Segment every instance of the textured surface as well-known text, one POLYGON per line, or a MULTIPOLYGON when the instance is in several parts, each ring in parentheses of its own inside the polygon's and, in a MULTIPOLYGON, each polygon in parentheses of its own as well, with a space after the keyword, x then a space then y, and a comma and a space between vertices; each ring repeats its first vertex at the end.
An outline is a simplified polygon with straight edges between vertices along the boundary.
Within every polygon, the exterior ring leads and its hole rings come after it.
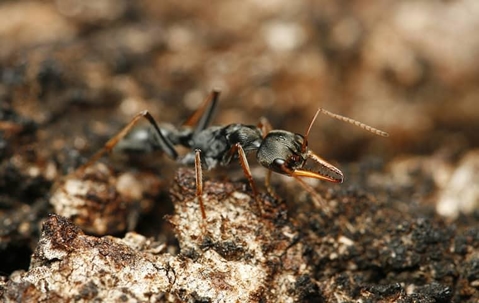
POLYGON ((478 175, 479 121, 478 110, 479 5, 476 0, 438 1, 345 1, 323 0, 305 2, 284 0, 214 1, 207 5, 197 1, 128 0, 2 1, 0 7, 0 295, 15 301, 32 296, 54 299, 92 298, 170 301, 218 301, 225 293, 253 301, 339 301, 343 300, 423 302, 478 302, 478 175), (224 169, 205 172, 207 224, 201 221, 194 195, 195 187, 191 174, 159 152, 146 155, 107 155, 84 172, 76 170, 138 112, 147 109, 158 121, 181 125, 213 87, 222 91, 214 124, 246 123, 255 124, 265 115, 274 127, 303 134, 318 106, 353 118, 391 133, 386 140, 347 124, 320 115, 310 133, 310 149, 344 171, 345 182, 339 186, 310 181, 326 202, 320 205, 292 179, 273 175, 272 184, 283 201, 274 201, 262 186, 266 173, 251 156, 249 161, 266 211, 263 218, 251 207, 249 187, 237 162, 224 169), (92 274, 90 284, 66 283, 79 277, 65 273, 92 274), (155 282, 135 270, 140 266, 159 279, 155 282), (44 291, 47 282, 55 291, 44 291), (68 216, 69 221, 49 214, 68 216))
POLYGON ((190 170, 181 169, 172 193, 175 205, 175 213, 170 219, 179 243, 179 254, 170 254, 166 243, 155 242, 135 233, 129 233, 122 239, 107 236, 99 238, 85 235, 80 229, 62 217, 51 215, 45 223, 28 272, 15 272, 3 286, 3 298, 14 301, 82 300, 171 302, 179 301, 236 302, 321 302, 361 300, 401 302, 448 302, 455 296, 452 285, 456 285, 456 297, 475 297, 475 291, 479 278, 475 270, 478 256, 479 239, 472 229, 464 234, 442 223, 417 218, 389 209, 369 195, 351 192, 325 196, 331 207, 327 214, 311 205, 298 206, 298 213, 288 218, 282 205, 267 199, 263 201, 266 214, 258 217, 251 196, 242 189, 242 184, 206 182, 205 193, 207 220, 202 220, 195 196, 194 178, 190 170))

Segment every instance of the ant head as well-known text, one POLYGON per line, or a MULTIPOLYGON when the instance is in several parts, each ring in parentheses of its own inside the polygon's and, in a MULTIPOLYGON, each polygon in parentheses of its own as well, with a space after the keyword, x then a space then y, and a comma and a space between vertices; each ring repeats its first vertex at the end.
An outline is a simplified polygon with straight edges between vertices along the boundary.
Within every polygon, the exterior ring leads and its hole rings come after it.
POLYGON ((278 173, 290 175, 294 171, 304 166, 304 164, 307 158, 307 152, 304 151, 306 146, 307 151, 307 143, 305 143, 305 138, 301 135, 282 130, 274 130, 269 132, 263 140, 256 154, 257 159, 260 164, 269 169, 278 173))
POLYGON ((308 149, 306 138, 302 135, 282 130, 273 130, 264 138, 257 152, 256 156, 259 163, 270 170, 275 172, 293 177, 305 177, 314 178, 339 183, 343 181, 343 175, 341 171, 318 156, 308 149), (316 165, 306 169, 305 164, 308 159, 311 159, 316 165))
POLYGON ((308 136, 314 122, 320 112, 320 108, 313 118, 308 128, 305 136, 282 130, 274 130, 268 133, 264 138, 256 154, 258 162, 265 167, 275 172, 297 178, 304 177, 314 178, 328 181, 338 183, 343 181, 343 175, 341 171, 318 156, 308 149, 308 136), (313 160, 317 166, 310 169, 304 167, 308 159, 313 160))

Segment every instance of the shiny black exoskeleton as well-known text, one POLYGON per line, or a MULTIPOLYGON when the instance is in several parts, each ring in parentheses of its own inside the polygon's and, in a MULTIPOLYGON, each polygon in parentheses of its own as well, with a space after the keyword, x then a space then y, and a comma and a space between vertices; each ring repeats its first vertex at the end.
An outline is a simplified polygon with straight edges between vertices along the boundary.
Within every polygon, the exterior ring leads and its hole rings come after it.
MULTIPOLYGON (((268 170, 266 181, 267 188, 272 193, 269 183, 269 179, 271 171, 296 178, 309 192, 313 191, 300 179, 304 177, 319 179, 337 183, 343 182, 343 175, 340 170, 317 155, 308 148, 308 136, 312 126, 319 113, 356 125, 377 135, 388 136, 386 133, 349 118, 334 114, 321 108, 317 111, 310 124, 305 135, 298 134, 284 130, 273 130, 265 118, 258 125, 232 124, 224 126, 208 126, 211 120, 218 101, 219 91, 213 91, 203 103, 203 104, 179 129, 169 125, 158 125, 155 120, 147 111, 143 111, 138 114, 115 136, 106 143, 103 149, 96 153, 85 166, 97 160, 105 151, 111 151, 114 147, 121 151, 127 151, 148 152, 154 150, 162 150, 171 158, 182 164, 189 165, 195 164, 197 171, 197 187, 202 189, 202 167, 209 170, 219 166, 228 166, 233 159, 238 159, 248 179, 256 197, 257 193, 246 157, 247 153, 256 152, 256 160, 268 170), (128 137, 127 135, 140 118, 146 118, 154 129, 141 129, 134 131, 128 137), (190 150, 184 155, 180 156, 174 146, 183 146, 190 150), (306 168, 306 163, 308 159, 312 160, 313 168, 306 168)), ((205 218, 204 208, 200 199, 202 214, 205 218)), ((201 198, 201 189, 197 194, 201 198)))

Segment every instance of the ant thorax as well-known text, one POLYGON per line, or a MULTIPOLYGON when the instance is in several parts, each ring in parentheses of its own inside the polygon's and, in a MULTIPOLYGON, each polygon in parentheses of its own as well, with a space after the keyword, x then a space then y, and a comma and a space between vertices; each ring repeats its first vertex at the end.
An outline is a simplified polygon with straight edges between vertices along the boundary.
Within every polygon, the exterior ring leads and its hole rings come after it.
POLYGON ((224 127, 226 137, 228 141, 232 146, 238 143, 242 146, 243 150, 247 153, 252 151, 256 151, 260 146, 263 139, 263 135, 261 131, 258 127, 253 125, 236 124, 232 124, 224 127))
POLYGON ((193 134, 187 146, 193 151, 183 157, 180 162, 184 164, 194 164, 195 154, 194 150, 200 150, 202 164, 205 169, 209 170, 219 166, 225 166, 229 164, 233 158, 237 158, 237 153, 231 150, 236 144, 240 144, 246 153, 257 150, 261 144, 262 138, 262 133, 256 126, 240 124, 231 124, 223 127, 217 126, 213 126, 193 134))

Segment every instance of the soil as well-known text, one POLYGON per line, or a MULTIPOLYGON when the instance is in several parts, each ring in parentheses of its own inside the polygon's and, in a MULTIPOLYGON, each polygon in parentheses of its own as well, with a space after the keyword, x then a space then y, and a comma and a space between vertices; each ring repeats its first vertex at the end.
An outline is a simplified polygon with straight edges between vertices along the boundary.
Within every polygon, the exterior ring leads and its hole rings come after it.
MULTIPOLYGON (((479 302, 479 113, 477 109, 479 72, 476 58, 479 54, 479 9, 474 0, 444 1, 249 1, 180 2, 111 0, 98 2, 72 1, 4 1, 0 3, 0 256, 0 298, 8 302, 53 301, 210 302, 479 302), (339 168, 346 178, 342 184, 308 181, 310 192, 293 179, 273 173, 272 186, 278 197, 271 195, 263 184, 267 174, 252 155, 248 159, 259 194, 255 197, 239 163, 204 172, 204 199, 206 219, 202 218, 197 198, 194 167, 183 167, 160 151, 123 154, 114 150, 86 168, 82 166, 142 110, 148 110, 157 121, 180 127, 214 88, 222 91, 213 125, 240 123, 256 125, 264 116, 275 127, 304 135, 318 106, 389 132, 387 139, 321 114, 309 134, 309 149, 339 168)), ((145 119, 137 124, 141 128, 150 127, 145 119)))

